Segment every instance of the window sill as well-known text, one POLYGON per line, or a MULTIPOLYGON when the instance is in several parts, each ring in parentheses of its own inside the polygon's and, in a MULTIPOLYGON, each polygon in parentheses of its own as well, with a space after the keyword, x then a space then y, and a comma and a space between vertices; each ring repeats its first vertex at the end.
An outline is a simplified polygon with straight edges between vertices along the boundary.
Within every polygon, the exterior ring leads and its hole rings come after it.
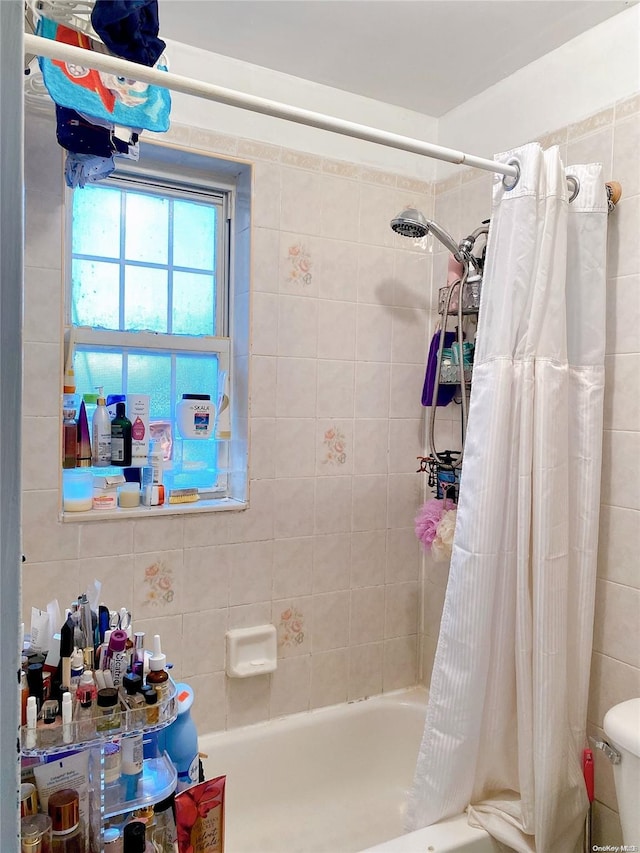
POLYGON ((193 503, 181 504, 169 504, 153 507, 140 506, 135 508, 118 508, 107 510, 91 510, 80 512, 61 512, 61 519, 62 523, 88 522, 118 520, 131 518, 139 520, 164 516, 205 513, 206 512, 233 511, 245 510, 249 503, 229 498, 220 498, 216 499, 201 499, 193 503))

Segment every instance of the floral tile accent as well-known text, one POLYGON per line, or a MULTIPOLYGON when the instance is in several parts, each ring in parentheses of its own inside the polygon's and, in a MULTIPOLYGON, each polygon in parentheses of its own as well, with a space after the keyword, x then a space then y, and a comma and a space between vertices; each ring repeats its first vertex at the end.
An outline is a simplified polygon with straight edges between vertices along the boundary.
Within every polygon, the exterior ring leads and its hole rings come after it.
POLYGON ((158 561, 145 568, 145 572, 144 583, 148 588, 145 598, 145 602, 153 606, 161 606, 172 601, 174 597, 173 580, 173 573, 171 568, 167 566, 161 561, 158 561))
POLYGON ((345 436, 338 427, 332 427, 325 431, 323 442, 326 448, 325 458, 322 460, 323 464, 338 465, 344 464, 347 458, 346 453, 346 445, 345 436))
POLYGON ((304 617, 301 611, 294 607, 290 607, 280 613, 280 628, 278 645, 284 647, 294 647, 300 645, 304 640, 304 617))
POLYGON ((287 277, 287 281, 301 284, 305 286, 311 285, 312 279, 312 272, 311 274, 312 262, 309 252, 303 244, 297 243, 289 247, 288 252, 288 261, 290 265, 289 273, 287 277))

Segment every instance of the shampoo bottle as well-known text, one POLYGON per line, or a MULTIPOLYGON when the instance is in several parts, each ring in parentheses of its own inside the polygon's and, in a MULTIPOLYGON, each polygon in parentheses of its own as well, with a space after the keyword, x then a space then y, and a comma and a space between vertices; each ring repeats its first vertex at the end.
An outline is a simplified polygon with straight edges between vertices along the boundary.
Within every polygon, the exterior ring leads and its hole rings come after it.
POLYGON ((113 464, 125 467, 131 465, 132 455, 132 425, 130 420, 126 417, 125 410, 125 403, 119 402, 116 407, 116 416, 111 423, 111 462, 113 464))
POLYGON ((194 697, 192 688, 187 683, 180 683, 176 685, 177 691, 178 715, 176 719, 166 730, 165 748, 178 771, 177 791, 181 791, 199 781, 199 756, 197 730, 190 713, 194 697))
POLYGON ((111 421, 107 409, 102 387, 99 387, 98 391, 97 406, 93 415, 92 426, 92 436, 93 462, 94 466, 101 467, 109 466, 111 463, 111 421))

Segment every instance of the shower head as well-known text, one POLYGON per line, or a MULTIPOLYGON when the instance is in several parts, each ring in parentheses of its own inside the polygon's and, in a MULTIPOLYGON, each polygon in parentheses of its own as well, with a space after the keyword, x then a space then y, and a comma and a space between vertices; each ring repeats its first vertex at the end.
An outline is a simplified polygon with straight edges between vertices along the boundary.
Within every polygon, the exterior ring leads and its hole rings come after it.
POLYGON ((423 214, 416 209, 408 208, 396 216, 391 222, 391 229, 403 236, 415 238, 421 238, 431 233, 452 253, 457 260, 462 260, 459 247, 447 232, 432 220, 427 220, 423 214))

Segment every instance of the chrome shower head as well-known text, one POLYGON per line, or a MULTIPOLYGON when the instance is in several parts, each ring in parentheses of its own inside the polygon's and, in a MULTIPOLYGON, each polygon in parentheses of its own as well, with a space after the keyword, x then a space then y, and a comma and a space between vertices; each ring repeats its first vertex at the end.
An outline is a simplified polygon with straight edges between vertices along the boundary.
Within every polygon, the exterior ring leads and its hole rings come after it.
POLYGON ((407 237, 421 238, 431 233, 452 253, 457 260, 461 260, 460 249, 451 236, 433 220, 427 220, 421 212, 410 207, 397 215, 391 222, 391 227, 395 232, 407 237))

